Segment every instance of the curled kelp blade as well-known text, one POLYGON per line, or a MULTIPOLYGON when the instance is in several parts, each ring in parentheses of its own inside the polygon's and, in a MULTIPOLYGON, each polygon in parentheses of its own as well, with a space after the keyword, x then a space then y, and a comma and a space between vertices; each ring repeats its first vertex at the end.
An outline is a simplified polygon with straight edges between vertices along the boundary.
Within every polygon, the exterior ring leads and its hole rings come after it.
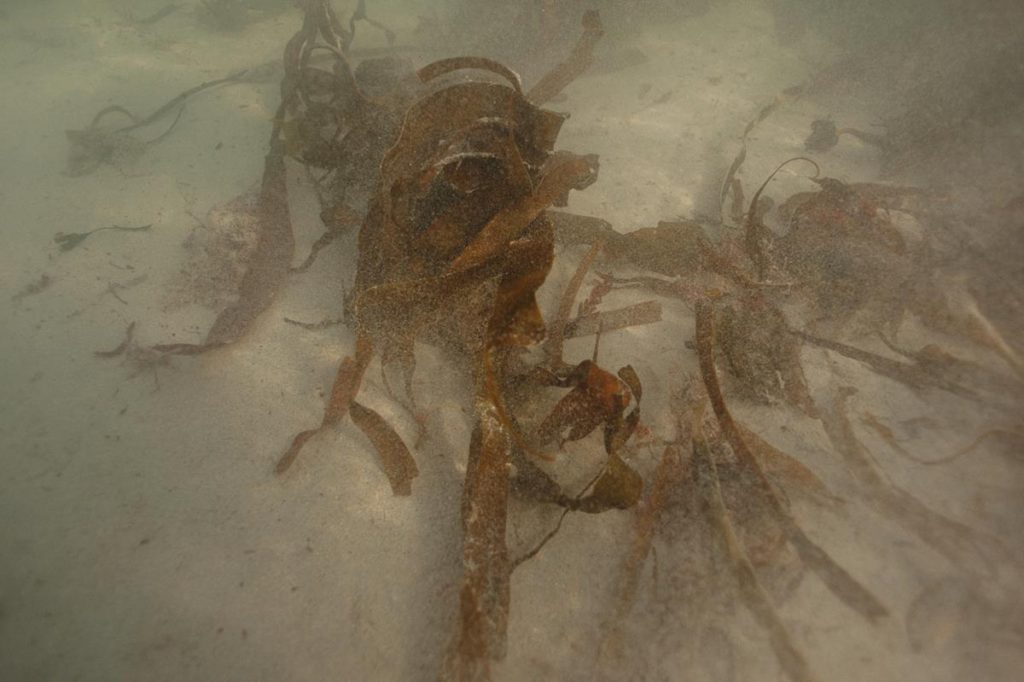
POLYGON ((622 510, 631 508, 636 505, 642 495, 644 489, 643 478, 617 455, 612 455, 594 485, 591 493, 571 503, 569 508, 587 513, 599 513, 614 509, 622 510))
POLYGON ((491 72, 507 80, 517 93, 522 94, 523 89, 520 76, 507 66, 489 58, 481 57, 456 57, 436 61, 421 68, 417 73, 421 81, 427 82, 456 71, 473 69, 491 72))
POLYGON ((691 469, 697 491, 701 497, 708 520, 717 533, 719 550, 731 569, 739 594, 744 604, 759 624, 769 635, 769 642, 780 666, 791 682, 812 682, 817 679, 803 654, 797 646, 760 582, 756 571, 741 543, 724 500, 716 464, 699 424, 695 424, 692 435, 693 455, 691 469))

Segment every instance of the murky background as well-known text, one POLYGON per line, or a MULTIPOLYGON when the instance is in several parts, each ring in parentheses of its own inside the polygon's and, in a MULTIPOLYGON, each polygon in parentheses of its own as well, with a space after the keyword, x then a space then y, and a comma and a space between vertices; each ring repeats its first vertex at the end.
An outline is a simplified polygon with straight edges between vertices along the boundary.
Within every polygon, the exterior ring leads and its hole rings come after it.
MULTIPOLYGON (((290 111, 277 131, 285 46, 303 25, 303 9, 286 0, 7 1, 0 5, 0 322, 0 678, 7 680, 595 680, 1013 680, 1024 665, 1022 454, 1024 450, 1024 6, 1014 0, 843 3, 802 0, 476 0, 332 2, 347 61, 370 110, 337 101, 290 111), (449 56, 487 56, 520 74, 526 95, 585 41, 584 12, 598 9, 602 29, 584 68, 543 98, 542 109, 567 114, 553 146, 596 168, 567 194, 546 200, 553 238, 532 222, 529 241, 555 254, 535 296, 548 328, 566 326, 560 364, 547 341, 532 340, 503 378, 510 418, 487 393, 488 364, 449 337, 491 305, 471 295, 437 303, 442 332, 417 335, 410 355, 376 357, 363 375, 358 410, 315 434, 286 467, 280 461, 297 432, 320 424, 338 367, 368 327, 406 331, 411 316, 359 317, 360 275, 390 283, 416 272, 441 287, 445 271, 386 240, 363 244, 375 198, 414 196, 418 186, 384 183, 380 164, 420 97, 415 69, 449 56), (486 450, 471 434, 495 428, 510 457, 497 474, 501 500, 462 485, 486 450), (267 188, 286 198, 291 229, 268 238, 267 188), (513 400, 512 378, 561 378, 513 400), (482 536, 502 550, 481 566, 472 550, 482 536), (478 573, 503 576, 505 591, 473 588, 478 573), (499 530, 474 536, 477 519, 499 530), (273 174, 275 148, 288 179, 273 174), (715 404, 716 376, 728 413, 715 404), (579 294, 564 301, 577 271, 579 294)), ((486 164, 516 157, 499 137, 480 137, 451 153, 489 160, 465 173, 447 156, 433 166, 455 194, 409 202, 430 219, 485 187, 505 207, 541 194, 549 166, 516 160, 531 176, 518 196, 486 164)), ((307 55, 328 90, 349 77, 321 47, 307 55)), ((453 137, 440 115, 423 134, 440 148, 453 137)), ((511 86, 494 68, 461 76, 511 86)), ((429 308, 436 286, 409 304, 429 308)))

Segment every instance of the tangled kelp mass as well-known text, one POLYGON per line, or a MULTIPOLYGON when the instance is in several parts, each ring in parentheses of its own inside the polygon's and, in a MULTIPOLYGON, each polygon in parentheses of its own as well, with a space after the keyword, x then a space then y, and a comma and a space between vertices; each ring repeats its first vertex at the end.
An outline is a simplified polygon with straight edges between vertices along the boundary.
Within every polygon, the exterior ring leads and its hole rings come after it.
MULTIPOLYGON (((266 1, 209 1, 120 8, 109 29, 145 54, 204 62, 185 79, 154 83, 144 98, 104 81, 65 112, 63 146, 39 161, 65 201, 38 200, 58 229, 40 229, 25 241, 26 270, 11 280, 12 339, 32 339, 57 329, 73 346, 29 363, 8 353, 10 424, 9 545, 20 548, 0 584, 3 678, 304 679, 963 679, 1013 679, 1024 645, 1019 528, 1024 389, 1020 227, 1021 75, 1002 61, 1021 10, 1011 3, 972 13, 950 0, 925 15, 886 5, 887 23, 869 31, 855 9, 825 11, 794 0, 715 2, 452 2, 445 7, 303 0, 288 10, 266 1), (944 69, 936 57, 952 44, 967 66, 944 69)), ((3 30, 26 46, 53 50, 60 21, 21 26, 23 7, 3 30)))

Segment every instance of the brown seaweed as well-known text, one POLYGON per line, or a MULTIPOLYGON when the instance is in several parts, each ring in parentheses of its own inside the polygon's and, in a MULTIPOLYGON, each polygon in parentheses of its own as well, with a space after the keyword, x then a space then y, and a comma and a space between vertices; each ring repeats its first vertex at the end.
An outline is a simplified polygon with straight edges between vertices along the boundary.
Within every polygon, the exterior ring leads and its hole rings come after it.
POLYGON ((696 341, 701 371, 711 404, 726 440, 742 463, 752 473, 769 509, 784 530, 788 540, 807 567, 813 571, 834 594, 849 607, 872 621, 885 615, 889 612, 875 597, 805 534, 782 504, 760 464, 746 443, 725 403, 718 381, 714 357, 714 313, 712 304, 705 300, 697 302, 696 313, 697 322, 696 341))
POLYGON ((721 551, 730 565, 743 603, 768 634, 770 644, 781 667, 788 678, 794 682, 810 682, 818 678, 812 672, 804 656, 796 646, 768 596, 758 579, 757 574, 733 527, 723 499, 715 463, 700 428, 697 424, 693 433, 693 461, 692 469, 696 487, 700 494, 711 525, 717 530, 721 551))
POLYGON ((173 131, 183 111, 188 99, 205 90, 224 84, 242 82, 247 71, 243 70, 218 79, 204 82, 177 95, 145 117, 139 117, 120 105, 107 106, 96 114, 86 128, 79 130, 66 130, 66 136, 70 145, 67 174, 73 176, 79 176, 91 173, 105 163, 115 163, 119 156, 138 156, 143 149, 164 139, 173 131), (127 133, 152 125, 175 110, 176 116, 172 123, 162 134, 148 141, 136 139, 127 133), (99 127, 102 120, 115 113, 131 119, 131 124, 108 130, 99 127))
POLYGON ((565 338, 571 338, 609 332, 632 327, 660 322, 662 318, 662 307, 659 301, 644 301, 621 308, 611 310, 599 311, 581 315, 568 321, 565 326, 564 333, 565 338))
POLYGON ((574 302, 585 277, 591 266, 603 247, 602 242, 595 243, 580 262, 575 273, 566 286, 562 296, 557 314, 548 327, 548 334, 544 349, 552 367, 559 367, 563 362, 563 347, 566 329, 574 302))
POLYGON ((153 349, 166 353, 194 355, 237 342, 248 332, 257 318, 270 306, 287 277, 294 250, 294 241, 289 214, 286 175, 283 151, 283 141, 277 136, 278 128, 274 128, 269 152, 266 157, 262 185, 257 207, 258 227, 257 246, 241 283, 238 300, 220 313, 201 344, 158 344, 153 349))
POLYGON ((386 421, 375 411, 362 405, 355 401, 350 401, 348 413, 353 422, 372 442, 379 456, 383 469, 389 480, 395 495, 407 496, 411 494, 411 480, 418 475, 418 469, 412 456, 402 440, 386 421))
POLYGON ((509 461, 512 445, 495 401, 499 379, 493 374, 491 352, 487 351, 482 363, 481 389, 476 400, 476 424, 473 431, 462 502, 463 536, 463 573, 460 591, 457 628, 445 658, 441 679, 465 681, 490 679, 491 665, 506 654, 506 635, 510 602, 510 579, 512 568, 506 543, 507 507, 509 488, 509 461))
POLYGON ((17 302, 27 297, 36 295, 41 293, 52 285, 55 279, 49 275, 44 273, 38 278, 28 284, 16 293, 9 299, 13 302, 17 302))
POLYGON ((880 512, 911 532, 954 564, 983 575, 992 575, 994 557, 1006 558, 1007 553, 1001 542, 931 509, 907 491, 890 483, 878 469, 871 454, 857 438, 847 414, 846 400, 857 391, 842 387, 829 405, 823 407, 820 414, 825 431, 834 449, 842 458, 850 474, 861 487, 862 491, 880 512))
POLYGON ((872 430, 885 441, 887 445, 900 455, 916 463, 926 466, 932 466, 948 464, 965 455, 972 453, 983 443, 994 438, 1020 443, 1024 443, 1024 433, 1010 429, 994 428, 986 430, 973 439, 970 443, 948 454, 930 458, 925 458, 917 456, 903 447, 891 429, 872 413, 866 411, 861 418, 861 422, 872 430))
POLYGON ((763 282, 767 279, 771 256, 770 252, 773 247, 773 238, 771 232, 764 223, 758 210, 758 203, 762 193, 774 177, 786 166, 795 161, 804 161, 814 166, 816 179, 820 174, 820 169, 815 161, 805 157, 794 157, 783 162, 776 167, 763 182, 751 199, 744 223, 744 244, 747 255, 755 267, 758 280, 763 282))
POLYGON ((107 358, 113 358, 123 355, 130 347, 133 341, 135 327, 136 323, 133 321, 128 326, 125 333, 125 337, 119 345, 112 349, 107 351, 95 351, 94 355, 98 357, 107 358))
POLYGON ((152 227, 152 223, 140 226, 124 226, 114 225, 97 228, 81 233, 69 233, 59 232, 54 235, 54 242, 58 244, 61 251, 70 251, 79 245, 92 234, 106 230, 130 232, 139 231, 147 231, 152 227))
POLYGON ((795 330, 792 333, 807 342, 832 351, 864 364, 873 371, 915 389, 930 387, 939 388, 961 397, 974 399, 978 397, 974 391, 946 379, 918 363, 912 364, 889 358, 840 342, 815 336, 806 332, 795 330))
POLYGON ((527 99, 538 105, 548 102, 585 71, 593 62, 593 49, 604 33, 599 14, 596 10, 590 10, 584 13, 582 22, 583 32, 572 53, 566 61, 556 66, 525 94, 527 99))

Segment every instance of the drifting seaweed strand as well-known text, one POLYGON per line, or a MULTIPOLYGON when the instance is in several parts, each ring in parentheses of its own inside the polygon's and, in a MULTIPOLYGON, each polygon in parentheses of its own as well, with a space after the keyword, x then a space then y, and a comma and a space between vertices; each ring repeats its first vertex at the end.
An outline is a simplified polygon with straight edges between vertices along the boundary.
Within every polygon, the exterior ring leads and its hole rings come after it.
POLYGON ((53 239, 59 246, 62 252, 70 251, 82 243, 86 238, 95 233, 108 230, 129 232, 140 231, 147 231, 152 227, 152 223, 140 226, 124 226, 114 225, 97 228, 81 233, 67 233, 59 232, 55 234, 53 239))
POLYGON ((411 482, 418 474, 418 469, 412 456, 404 442, 387 422, 375 411, 362 405, 353 399, 349 405, 349 415, 354 423, 374 445, 384 471, 389 480, 394 494, 398 496, 411 496, 411 482))
POLYGON ((583 33, 569 58, 554 68, 526 93, 527 99, 538 106, 549 101, 589 68, 593 61, 593 50, 604 33, 599 13, 595 10, 589 10, 584 13, 582 21, 583 33))
POLYGON ((783 623, 758 579, 757 574, 744 550, 733 526, 723 499, 716 466, 699 424, 695 424, 692 437, 693 449, 692 469, 697 489, 702 499, 711 524, 717 531, 722 551, 731 567, 744 604, 761 626, 767 631, 772 649, 779 664, 788 678, 794 682, 811 682, 817 679, 783 623))
POLYGON ((696 343, 702 376, 714 411, 726 439, 742 463, 754 474, 773 512, 786 534, 787 539, 805 564, 816 573, 833 594, 850 607, 871 621, 887 615, 888 611, 873 594, 861 585, 823 550, 810 540, 783 506, 758 461, 744 440, 724 401, 714 363, 714 314, 713 305, 707 298, 696 302, 696 343))
POLYGON ((945 379, 927 371, 917 364, 911 364, 888 358, 839 342, 818 337, 800 330, 791 330, 791 333, 812 344, 835 352, 864 364, 874 371, 915 389, 920 389, 929 385, 937 387, 964 398, 978 399, 978 394, 972 390, 945 379))
POLYGON ((993 574, 995 570, 991 555, 996 555, 1014 564, 1006 549, 998 539, 976 530, 934 511, 908 492, 887 482, 873 463, 871 454, 857 438, 847 414, 846 401, 855 391, 849 388, 841 388, 826 409, 820 411, 821 422, 832 446, 843 459, 850 473, 880 512, 911 532, 954 564, 987 575, 993 574))
POLYGON ((356 22, 360 20, 364 21, 385 33, 384 34, 389 46, 393 46, 397 37, 394 32, 382 23, 371 18, 367 15, 366 8, 366 0, 359 0, 357 7, 350 18, 349 27, 349 42, 355 38, 356 30, 356 22))
POLYGON ((750 133, 774 111, 787 103, 794 102, 803 96, 820 90, 838 80, 854 74, 856 69, 847 62, 840 62, 819 72, 804 83, 786 88, 769 103, 761 108, 755 117, 748 122, 740 138, 741 147, 726 174, 721 187, 719 203, 720 221, 724 223, 724 210, 725 202, 730 190, 735 191, 736 187, 733 182, 737 173, 744 162, 747 154, 747 145, 750 133))
POLYGON ((664 450, 653 475, 653 479, 647 494, 638 506, 633 525, 633 537, 622 563, 622 570, 612 611, 606 618, 597 659, 599 666, 604 660, 616 658, 620 655, 622 635, 622 625, 633 607, 640 582, 641 573, 653 546, 655 531, 662 517, 669 496, 673 488, 682 482, 689 465, 682 458, 682 447, 672 442, 664 450))
POLYGON ((662 321, 662 307, 660 302, 651 300, 616 309, 596 312, 579 316, 567 322, 564 331, 564 338, 574 338, 598 333, 598 331, 607 332, 643 325, 656 323, 662 321))
POLYGON ((284 322, 297 326, 310 331, 321 331, 333 327, 345 324, 346 320, 344 317, 334 318, 327 318, 318 322, 305 322, 285 317, 284 322))
POLYGON ((762 193, 775 176, 786 166, 795 161, 804 161, 813 165, 815 169, 815 178, 820 175, 820 169, 815 161, 805 157, 793 157, 779 164, 769 175, 754 194, 750 202, 744 224, 745 231, 744 244, 748 256, 754 264, 759 282, 764 282, 767 278, 768 270, 770 262, 768 253, 771 246, 772 235, 769 229, 764 224, 758 212, 758 203, 762 193))
MULTIPOLYGON (((155 122, 173 110, 182 105, 191 97, 205 90, 224 84, 240 82, 248 70, 244 69, 233 73, 225 77, 205 82, 184 91, 144 118, 138 119, 130 125, 115 129, 114 133, 126 133, 139 128, 145 127, 155 122)), ((94 119, 92 127, 96 125, 98 121, 94 119)), ((127 111, 119 108, 122 111, 127 111)))
POLYGON ((594 244, 580 262, 577 269, 564 290, 555 319, 549 324, 548 335, 544 348, 549 363, 554 369, 563 364, 563 348, 565 337, 565 332, 575 299, 591 266, 603 248, 603 244, 599 242, 594 244))
POLYGON ((113 349, 106 351, 95 351, 93 355, 103 358, 112 358, 117 357, 125 353, 131 345, 133 339, 136 322, 132 321, 128 326, 125 333, 125 337, 119 345, 113 349))
POLYGON ((564 507, 555 525, 533 548, 514 560, 511 565, 513 570, 522 564, 538 555, 543 548, 557 535, 561 528, 565 519, 570 512, 578 510, 578 504, 587 492, 591 489, 604 473, 604 469, 592 478, 573 499, 561 493, 555 501, 564 507))

